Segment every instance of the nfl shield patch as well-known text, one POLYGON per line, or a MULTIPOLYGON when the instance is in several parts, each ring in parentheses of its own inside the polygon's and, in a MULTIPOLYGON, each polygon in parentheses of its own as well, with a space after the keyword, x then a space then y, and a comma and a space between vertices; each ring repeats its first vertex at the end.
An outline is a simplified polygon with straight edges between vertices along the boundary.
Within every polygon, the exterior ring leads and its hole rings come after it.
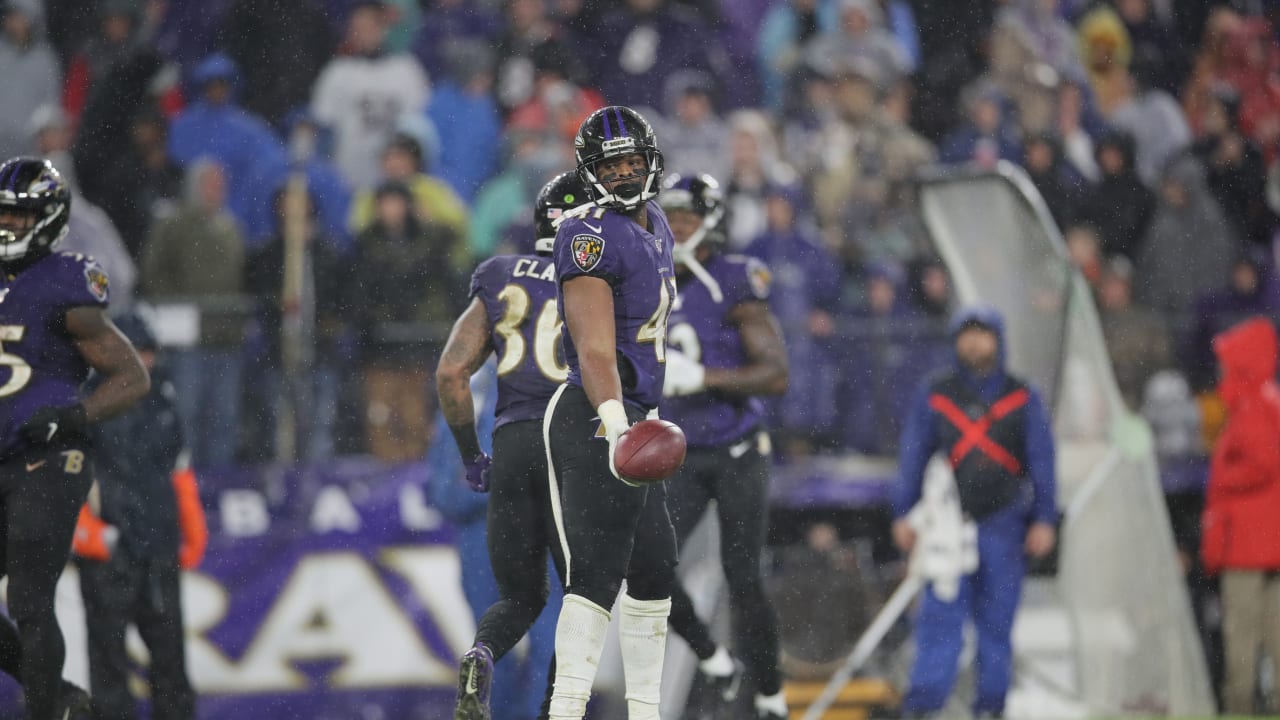
POLYGON ((581 234, 573 236, 572 243, 573 259, 580 269, 587 272, 591 271, 598 263, 602 256, 604 244, 603 238, 591 235, 581 234))
POLYGON ((84 271, 88 291, 94 298, 100 302, 106 302, 108 297, 108 277, 101 267, 95 263, 91 262, 86 264, 84 271))

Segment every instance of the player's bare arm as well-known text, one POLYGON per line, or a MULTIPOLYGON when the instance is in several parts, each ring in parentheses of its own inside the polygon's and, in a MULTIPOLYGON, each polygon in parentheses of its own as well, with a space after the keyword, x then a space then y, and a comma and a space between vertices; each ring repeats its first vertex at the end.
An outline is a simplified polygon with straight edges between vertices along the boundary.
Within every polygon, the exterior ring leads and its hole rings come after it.
POLYGON ((564 311, 567 328, 578 352, 583 387, 592 406, 597 407, 609 399, 621 401, 623 397, 620 377, 618 373, 615 336, 616 331, 612 288, 604 279, 588 276, 578 276, 566 281, 562 286, 564 311))
POLYGON ((135 350, 100 307, 83 306, 70 309, 65 316, 66 329, 86 363, 102 376, 103 380, 83 402, 87 422, 95 422, 111 417, 126 409, 144 396, 150 388, 150 377, 135 350))
POLYGON ((789 368, 781 331, 778 323, 766 303, 753 301, 738 304, 729 312, 729 317, 736 325, 749 361, 739 368, 707 368, 704 381, 706 388, 728 394, 745 396, 780 395, 787 391, 789 380, 789 368))
POLYGON ((479 298, 473 298, 470 304, 454 324, 436 369, 437 392, 443 414, 464 459, 475 458, 481 451, 476 431, 474 402, 470 387, 471 376, 480 368, 493 350, 489 325, 484 306, 479 298))

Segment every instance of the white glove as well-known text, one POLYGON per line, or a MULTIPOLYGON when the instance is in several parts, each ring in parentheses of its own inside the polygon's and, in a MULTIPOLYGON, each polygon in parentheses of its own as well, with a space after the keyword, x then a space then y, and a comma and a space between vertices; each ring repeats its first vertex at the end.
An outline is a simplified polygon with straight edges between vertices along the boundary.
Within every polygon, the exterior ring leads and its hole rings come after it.
POLYGON ((703 391, 705 387, 705 367, 678 350, 668 348, 666 352, 665 377, 663 392, 664 397, 682 396, 697 393, 703 391))
POLYGON ((615 466, 614 459, 615 446, 618 438, 629 429, 630 425, 624 406, 619 400, 609 399, 599 405, 597 411, 608 446, 609 471, 617 478, 625 483, 627 481, 622 479, 615 466))

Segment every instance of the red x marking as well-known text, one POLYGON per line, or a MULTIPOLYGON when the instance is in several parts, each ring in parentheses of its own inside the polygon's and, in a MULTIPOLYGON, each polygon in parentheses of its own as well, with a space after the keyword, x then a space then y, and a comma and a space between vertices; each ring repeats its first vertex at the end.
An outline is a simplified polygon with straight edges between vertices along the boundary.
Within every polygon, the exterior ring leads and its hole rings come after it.
POLYGON ((951 450, 949 459, 954 469, 975 447, 1014 475, 1021 474, 1022 465, 1010 452, 993 441, 987 434, 992 424, 1025 405, 1030 397, 1025 388, 1013 392, 996 401, 984 415, 976 420, 972 420, 948 398, 940 394, 932 394, 929 399, 930 407, 939 412, 961 432, 962 437, 951 450))

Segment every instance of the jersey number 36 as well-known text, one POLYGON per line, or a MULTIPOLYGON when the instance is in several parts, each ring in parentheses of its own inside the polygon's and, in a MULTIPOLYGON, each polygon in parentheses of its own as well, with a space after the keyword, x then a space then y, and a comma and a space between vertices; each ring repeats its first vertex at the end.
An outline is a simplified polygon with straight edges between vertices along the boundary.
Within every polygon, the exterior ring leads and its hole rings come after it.
MULTIPOLYGON (((507 284, 498 295, 505 307, 502 317, 494 329, 505 342, 504 351, 499 359, 497 371, 500 376, 516 370, 524 359, 528 350, 522 329, 529 319, 531 300, 527 291, 518 284, 507 284)), ((560 360, 557 350, 560 342, 562 324, 557 311, 556 300, 545 301, 537 316, 533 344, 533 358, 538 371, 554 383, 564 382, 568 376, 568 366, 560 360)))

